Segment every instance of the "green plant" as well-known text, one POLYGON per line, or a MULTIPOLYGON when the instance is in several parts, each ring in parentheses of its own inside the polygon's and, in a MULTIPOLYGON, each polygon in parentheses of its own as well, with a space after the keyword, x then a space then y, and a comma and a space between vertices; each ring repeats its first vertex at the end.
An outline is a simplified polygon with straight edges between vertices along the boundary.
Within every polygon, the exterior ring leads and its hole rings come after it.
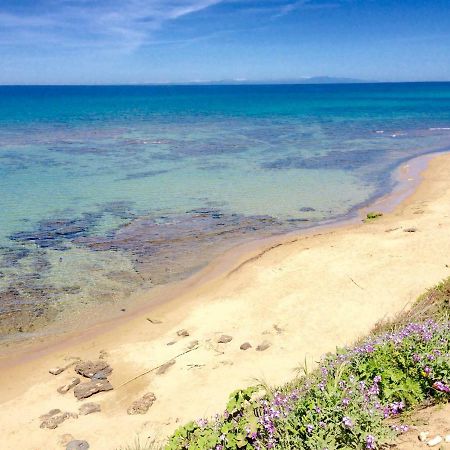
POLYGON ((376 219, 384 215, 380 212, 369 212, 366 214, 366 218, 365 221, 368 221, 376 219))

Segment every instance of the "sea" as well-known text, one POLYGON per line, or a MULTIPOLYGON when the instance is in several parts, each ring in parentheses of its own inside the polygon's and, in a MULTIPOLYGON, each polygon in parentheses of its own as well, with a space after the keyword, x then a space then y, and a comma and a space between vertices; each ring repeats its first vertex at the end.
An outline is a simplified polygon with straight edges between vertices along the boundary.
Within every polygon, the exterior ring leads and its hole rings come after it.
POLYGON ((140 290, 147 290, 191 276, 224 250, 247 240, 284 233, 351 216, 358 208, 395 189, 394 169, 414 156, 450 150, 450 83, 384 83, 376 84, 279 85, 111 86, 0 86, 0 340, 8 341, 45 335, 56 324, 98 304, 98 311, 113 310, 140 290))

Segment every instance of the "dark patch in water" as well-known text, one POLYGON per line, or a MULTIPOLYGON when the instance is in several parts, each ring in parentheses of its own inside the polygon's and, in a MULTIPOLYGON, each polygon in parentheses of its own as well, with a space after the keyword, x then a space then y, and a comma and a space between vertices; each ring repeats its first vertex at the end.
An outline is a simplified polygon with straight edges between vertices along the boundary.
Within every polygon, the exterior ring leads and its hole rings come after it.
POLYGON ((152 177, 169 172, 169 170, 150 170, 148 171, 140 172, 136 173, 128 174, 121 180, 129 180, 147 178, 152 177))
POLYGON ((246 216, 235 214, 227 214, 217 208, 200 208, 188 211, 183 215, 164 215, 157 217, 141 217, 124 226, 107 236, 97 236, 77 237, 73 241, 76 245, 89 248, 93 251, 119 251, 129 255, 134 263, 135 270, 145 279, 151 281, 153 285, 165 283, 185 276, 207 263, 213 255, 217 254, 224 249, 233 245, 245 235, 258 230, 263 234, 270 234, 279 229, 282 223, 276 219, 268 216, 246 216))
POLYGON ((321 156, 303 157, 305 156, 291 156, 262 164, 262 168, 269 169, 314 169, 318 170, 331 169, 339 169, 352 171, 376 162, 381 161, 386 152, 383 150, 366 149, 364 150, 357 150, 345 151, 333 150, 321 156))

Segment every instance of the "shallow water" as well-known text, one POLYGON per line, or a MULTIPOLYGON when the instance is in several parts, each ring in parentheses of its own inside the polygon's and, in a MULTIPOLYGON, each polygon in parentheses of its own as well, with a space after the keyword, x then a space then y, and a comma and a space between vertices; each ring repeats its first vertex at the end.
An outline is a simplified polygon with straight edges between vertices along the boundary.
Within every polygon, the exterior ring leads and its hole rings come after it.
POLYGON ((416 84, 260 86, 0 87, 0 330, 7 339, 18 333, 37 333, 50 322, 60 319, 66 312, 97 302, 109 305, 135 291, 184 277, 201 267, 217 253, 247 237, 271 234, 311 225, 316 222, 348 214, 354 207, 392 189, 391 172, 401 161, 421 154, 450 148, 450 83, 424 83, 416 84))

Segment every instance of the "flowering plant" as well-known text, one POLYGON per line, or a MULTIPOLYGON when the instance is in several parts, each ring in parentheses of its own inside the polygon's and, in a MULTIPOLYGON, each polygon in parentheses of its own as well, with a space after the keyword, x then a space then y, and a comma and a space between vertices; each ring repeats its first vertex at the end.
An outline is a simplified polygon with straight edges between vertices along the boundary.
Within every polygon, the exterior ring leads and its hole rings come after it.
POLYGON ((447 401, 450 397, 450 321, 438 323, 429 320, 422 323, 410 323, 398 330, 373 336, 356 346, 339 350, 322 358, 319 368, 312 373, 297 379, 273 393, 255 397, 260 388, 254 387, 234 392, 231 396, 225 412, 209 421, 204 419, 189 424, 177 430, 166 446, 165 450, 214 450, 317 449, 362 448, 373 450, 392 440, 396 434, 407 431, 407 425, 390 425, 386 419, 398 418, 403 411, 427 399, 435 401, 447 401))

